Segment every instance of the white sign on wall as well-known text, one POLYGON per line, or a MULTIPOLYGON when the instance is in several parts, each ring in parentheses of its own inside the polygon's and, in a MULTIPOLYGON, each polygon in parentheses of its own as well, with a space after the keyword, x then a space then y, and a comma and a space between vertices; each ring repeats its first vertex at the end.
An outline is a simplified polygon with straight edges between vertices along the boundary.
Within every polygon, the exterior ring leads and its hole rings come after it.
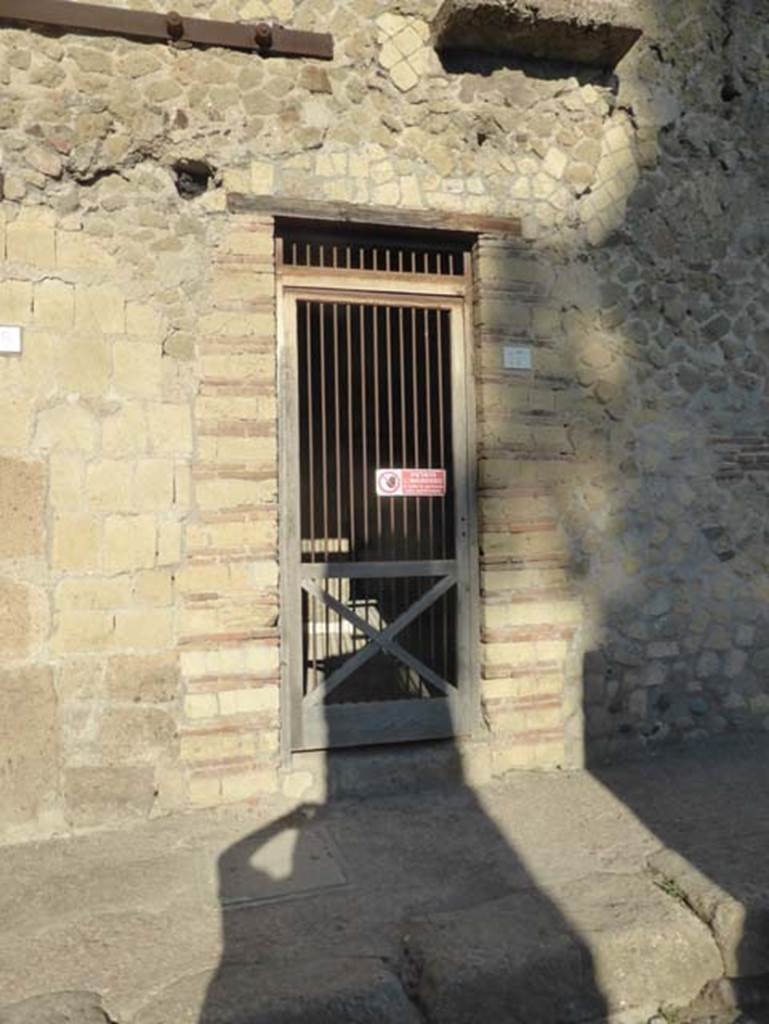
POLYGON ((20 326, 4 325, 0 325, 0 354, 20 354, 22 350, 22 330, 20 326))
POLYGON ((531 348, 527 346, 521 346, 505 345, 503 348, 503 366, 505 369, 524 370, 532 370, 532 355, 531 348))

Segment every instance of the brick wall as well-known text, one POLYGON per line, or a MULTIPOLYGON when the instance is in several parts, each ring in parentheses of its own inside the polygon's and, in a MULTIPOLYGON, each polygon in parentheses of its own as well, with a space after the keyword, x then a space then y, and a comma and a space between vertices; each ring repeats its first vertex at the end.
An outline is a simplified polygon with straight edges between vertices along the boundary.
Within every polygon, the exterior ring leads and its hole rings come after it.
POLYGON ((178 640, 184 697, 184 716, 181 734, 181 758, 188 770, 191 802, 208 804, 250 797, 277 789, 279 705, 277 423, 274 248, 272 221, 249 218, 232 222, 213 254, 208 311, 201 317, 197 347, 198 389, 194 404, 195 461, 192 469, 195 511, 185 525, 185 561, 177 578, 179 626, 178 640))
POLYGON ((558 515, 554 488, 567 475, 574 456, 564 427, 563 398, 569 387, 567 368, 547 335, 550 292, 547 263, 519 244, 482 238, 476 250, 474 272, 476 285, 475 332, 479 459, 479 539, 482 597, 482 699, 491 737, 493 766, 497 772, 516 767, 552 767, 569 763, 572 753, 565 744, 567 657, 580 617, 580 607, 570 574, 568 542, 558 515), (532 370, 503 370, 503 346, 510 343, 532 349, 532 370))

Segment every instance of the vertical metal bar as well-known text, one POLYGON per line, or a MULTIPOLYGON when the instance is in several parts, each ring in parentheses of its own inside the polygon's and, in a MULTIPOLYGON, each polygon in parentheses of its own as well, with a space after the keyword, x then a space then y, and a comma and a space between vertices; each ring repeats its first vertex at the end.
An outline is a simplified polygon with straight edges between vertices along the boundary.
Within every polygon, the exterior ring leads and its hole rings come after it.
MULTIPOLYGON (((412 409, 413 421, 412 426, 414 467, 418 468, 420 464, 420 415, 418 393, 418 313, 416 307, 411 307, 412 395, 412 409)), ((416 558, 422 557, 421 538, 421 499, 415 497, 414 502, 415 528, 416 532, 416 558)))
MULTIPOLYGON (((391 468, 395 466, 394 455, 394 420, 393 397, 393 352, 392 323, 394 310, 390 307, 385 307, 386 321, 386 344, 388 384, 387 389, 388 411, 389 457, 389 464, 391 468)), ((391 498, 388 503, 390 507, 390 542, 394 545, 395 531, 395 506, 391 498)))
MULTIPOLYGON (((379 306, 372 306, 372 331, 374 374, 374 425, 376 460, 375 469, 381 468, 380 429, 379 363, 379 306)), ((376 511, 377 535, 376 551, 378 559, 382 557, 381 545, 382 539, 382 498, 376 495, 376 511)), ((386 317, 388 311, 384 309, 386 317)))
MULTIPOLYGON (((401 427, 400 446, 401 466, 405 466, 407 462, 406 451, 407 442, 406 423, 406 396, 404 309, 402 305, 398 309, 399 370, 400 374, 400 397, 401 427)), ((408 499, 403 496, 400 500, 402 505, 402 535, 400 547, 402 552, 401 557, 405 559, 409 559, 408 538, 408 499)), ((403 603, 401 604, 398 595, 398 588, 396 584, 396 600, 399 612, 404 610, 410 602, 410 580, 403 578, 403 603)))
MULTIPOLYGON (((310 561, 314 562, 316 558, 315 525, 315 503, 316 499, 315 480, 315 447, 314 432, 315 410, 313 380, 313 349, 309 313, 309 303, 304 303, 305 308, 306 356, 306 378, 308 441, 309 452, 307 459, 308 471, 310 546, 310 561)), ((316 621, 317 609, 315 596, 308 595, 308 609, 312 634, 311 641, 313 690, 317 688, 317 634, 316 621)))
MULTIPOLYGON (((370 559, 369 540, 369 511, 368 492, 370 476, 368 466, 368 416, 366 382, 368 361, 367 357, 366 312, 373 312, 373 307, 366 307, 362 302, 359 307, 359 379, 360 385, 359 422, 356 430, 350 422, 350 432, 351 438, 350 449, 352 454, 352 437, 359 432, 361 436, 361 458, 360 487, 362 492, 363 518, 362 528, 363 532, 363 559, 370 559)), ((370 585, 364 583, 365 621, 370 625, 370 585)), ((352 394, 353 384, 352 364, 351 362, 350 377, 350 390, 352 394)))
MULTIPOLYGON (((334 412, 335 434, 335 469, 336 491, 335 498, 336 520, 336 552, 338 557, 341 551, 342 531, 342 503, 343 499, 341 469, 341 423, 340 400, 339 357, 339 304, 333 303, 333 349, 334 371, 334 412)), ((337 655, 341 656, 342 634, 342 621, 340 616, 336 614, 337 622, 337 655)), ((341 600, 341 591, 342 581, 338 577, 336 587, 336 594, 337 600, 341 600)), ((332 585, 331 591, 335 590, 332 585)))
MULTIPOLYGON (((418 324, 419 316, 425 311, 417 311, 417 307, 411 307, 411 321, 412 403, 413 463, 415 468, 420 467, 420 416, 418 390, 418 324)), ((415 556, 418 560, 423 557, 422 544, 421 518, 423 498, 413 497, 413 504, 415 523, 415 556)), ((419 657, 423 658, 423 634, 424 618, 421 614, 414 624, 414 629, 419 657)), ((409 589, 409 603, 419 598, 420 583, 416 581, 416 599, 412 594, 412 588, 409 589)))
MULTIPOLYGON (((354 453, 353 439, 355 431, 353 421, 353 364, 352 335, 352 307, 347 305, 346 310, 347 402, 347 433, 348 463, 349 508, 350 520, 349 528, 350 538, 350 561, 355 560, 356 538, 354 453)), ((360 307, 361 319, 363 314, 363 306, 360 307)))
MULTIPOLYGON (((425 399, 426 419, 426 455, 428 468, 433 466, 433 424, 435 412, 433 407, 432 390, 432 372, 430 326, 430 319, 440 314, 436 311, 424 310, 423 338, 424 344, 425 399)), ((424 499, 427 503, 428 533, 427 558, 435 559, 434 540, 434 498, 430 497, 424 499)), ((430 651, 430 666, 434 667, 435 659, 435 605, 429 608, 428 621, 428 635, 430 651)))
MULTIPOLYGON (((447 471, 445 456, 445 417, 444 394, 444 379, 445 367, 443 341, 443 326, 444 314, 442 310, 437 310, 437 334, 436 338, 438 371, 437 375, 438 395, 438 422, 439 462, 441 467, 447 471)), ((448 667, 448 601, 445 594, 441 599, 443 615, 442 628, 442 638, 443 654, 441 674, 447 679, 448 667)), ((440 557, 444 560, 447 556, 446 533, 446 497, 442 496, 440 500, 440 510, 441 536, 440 557)))
MULTIPOLYGON (((398 309, 399 358, 400 380, 401 435, 400 441, 402 466, 406 466, 406 447, 407 443, 406 420, 406 398, 404 318, 404 310, 402 306, 398 309)), ((403 516, 403 541, 404 557, 408 559, 408 539, 407 498, 402 498, 403 516)))
MULTIPOLYGON (((369 478, 368 463, 368 418, 366 382, 367 374, 367 346, 365 316, 367 307, 361 304, 359 308, 360 312, 359 322, 360 338, 360 385, 361 407, 361 483, 363 506, 364 551, 368 551, 369 539, 369 516, 368 493, 369 478)), ((374 307, 368 307, 369 311, 374 312, 374 307)))
MULTIPOLYGON (((427 466, 433 468, 433 424, 434 414, 432 390, 432 371, 430 325, 430 318, 439 315, 437 311, 425 310, 423 327, 425 391, 426 427, 426 450, 427 466)), ((433 548, 434 532, 434 518, 433 503, 431 499, 428 505, 428 557, 432 559, 436 556, 433 548)))
MULTIPOLYGON (((322 450, 321 454, 322 474, 323 536, 324 562, 328 563, 329 519, 328 469, 327 393, 326 366, 325 311, 323 303, 313 303, 319 314, 319 337, 321 392, 321 436, 322 450)), ((323 611, 324 619, 324 635, 325 661, 328 662, 329 654, 329 613, 328 606, 324 603, 323 611)))

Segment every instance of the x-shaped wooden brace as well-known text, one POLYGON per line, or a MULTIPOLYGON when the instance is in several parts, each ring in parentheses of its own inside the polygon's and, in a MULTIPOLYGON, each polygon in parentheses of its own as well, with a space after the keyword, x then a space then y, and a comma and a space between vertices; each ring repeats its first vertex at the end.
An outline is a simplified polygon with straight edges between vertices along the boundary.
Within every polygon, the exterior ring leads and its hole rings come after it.
POLYGON ((302 586, 306 591, 355 626, 369 638, 369 642, 349 658, 327 679, 304 699, 310 704, 319 704, 346 679, 380 651, 393 655, 446 695, 450 693, 450 685, 393 638, 411 623, 455 584, 456 578, 453 573, 445 576, 383 630, 377 630, 352 610, 324 590, 318 583, 311 579, 302 580, 302 586))

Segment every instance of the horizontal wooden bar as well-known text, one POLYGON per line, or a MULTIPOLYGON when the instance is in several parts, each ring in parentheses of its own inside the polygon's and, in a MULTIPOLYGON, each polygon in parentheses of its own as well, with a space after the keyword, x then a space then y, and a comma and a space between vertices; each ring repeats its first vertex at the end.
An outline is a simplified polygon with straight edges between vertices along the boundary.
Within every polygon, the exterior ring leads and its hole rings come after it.
POLYGON ((214 46, 256 52, 264 56, 309 57, 328 60, 333 58, 333 40, 330 34, 292 30, 279 25, 239 23, 179 16, 171 12, 165 14, 62 0, 0 0, 0 21, 9 20, 29 25, 120 36, 147 41, 164 41, 179 45, 214 46))
POLYGON ((521 218, 458 213, 447 211, 402 209, 397 207, 372 207, 340 202, 309 200, 267 195, 247 195, 240 193, 229 193, 227 197, 228 210, 233 213, 270 214, 277 218, 298 219, 313 224, 317 221, 350 224, 358 224, 381 228, 396 228, 407 231, 443 231, 456 235, 498 234, 515 237, 521 237, 521 218))
POLYGON ((375 287, 386 281, 393 290, 413 290, 432 293, 438 290, 447 294, 462 295, 466 289, 465 277, 459 275, 406 273, 407 272, 338 268, 284 264, 279 271, 281 281, 288 285, 302 285, 308 283, 317 288, 337 287, 346 282, 359 287, 375 287))
POLYGON ((465 292, 464 279, 458 279, 459 285, 454 284, 452 279, 446 279, 445 283, 437 282, 433 285, 417 282, 399 289, 393 287, 393 282, 384 276, 380 281, 366 281, 349 276, 343 279, 319 275, 310 287, 309 281, 305 284, 290 276, 285 276, 281 273, 280 278, 284 294, 299 301, 392 307, 399 308, 439 308, 450 309, 461 303, 465 292))
POLYGON ((401 561, 313 563, 305 562, 300 565, 300 576, 304 579, 333 578, 390 578, 455 576, 456 562, 452 560, 436 560, 434 561, 401 561))
POLYGON ((456 735, 460 722, 459 715, 454 711, 453 700, 444 697, 428 699, 416 698, 381 702, 346 704, 334 704, 304 708, 301 742, 293 749, 300 750, 312 750, 333 747, 360 746, 362 742, 379 744, 417 740, 445 738, 456 735))

